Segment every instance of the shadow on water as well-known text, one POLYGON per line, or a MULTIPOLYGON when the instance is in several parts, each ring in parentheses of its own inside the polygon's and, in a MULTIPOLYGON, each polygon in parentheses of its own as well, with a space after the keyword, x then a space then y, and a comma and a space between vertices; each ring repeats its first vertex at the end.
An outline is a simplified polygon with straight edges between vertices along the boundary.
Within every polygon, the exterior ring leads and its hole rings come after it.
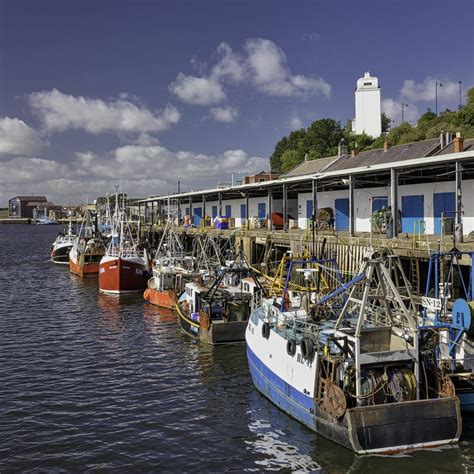
POLYGON ((141 294, 118 297, 99 294, 96 277, 82 279, 70 274, 67 268, 46 263, 57 230, 31 226, 0 226, 1 255, 0 284, 0 359, 0 471, 82 471, 86 470, 153 471, 262 471, 271 470, 308 472, 474 472, 474 417, 464 417, 463 439, 459 447, 390 457, 373 456, 359 457, 310 431, 280 410, 256 391, 249 375, 244 344, 212 347, 200 344, 181 331, 175 313, 157 308, 144 301, 141 294))

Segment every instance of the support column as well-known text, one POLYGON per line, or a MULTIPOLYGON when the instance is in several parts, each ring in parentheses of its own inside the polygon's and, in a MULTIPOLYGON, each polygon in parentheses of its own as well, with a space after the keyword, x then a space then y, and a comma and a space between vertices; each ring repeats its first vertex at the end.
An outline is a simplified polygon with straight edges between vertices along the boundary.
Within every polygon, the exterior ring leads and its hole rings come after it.
POLYGON ((461 224, 462 220, 461 216, 462 208, 462 167, 459 161, 455 162, 456 192, 456 205, 455 209, 456 213, 456 219, 455 217, 456 224, 461 224))
POLYGON ((391 183, 390 187, 391 193, 391 208, 392 212, 391 219, 392 217, 393 234, 393 238, 398 237, 399 230, 398 225, 398 174, 397 170, 392 168, 391 171, 391 183))
POLYGON ((250 228, 250 224, 249 205, 249 194, 247 191, 245 194, 245 200, 246 218, 246 228, 248 229, 250 228))
POLYGON ((151 220, 151 225, 153 226, 155 223, 155 216, 154 201, 152 201, 151 204, 152 211, 151 220))
POLYGON ((354 236, 355 230, 355 219, 354 210, 355 206, 354 205, 354 194, 355 184, 354 179, 352 175, 350 175, 349 178, 349 232, 350 236, 354 236))
POLYGON ((267 199, 268 205, 268 212, 267 227, 270 232, 273 230, 272 213, 272 192, 271 188, 268 188, 268 195, 267 199))
POLYGON ((220 218, 222 215, 222 194, 220 191, 218 194, 218 217, 220 218))
POLYGON ((456 187, 455 214, 455 241, 459 242, 463 241, 462 211, 463 206, 462 195, 462 167, 460 162, 456 160, 455 167, 455 183, 456 187))
POLYGON ((140 226, 142 224, 141 209, 141 204, 139 201, 138 206, 138 212, 140 226))
POLYGON ((317 191, 317 183, 316 179, 312 179, 312 200, 313 204, 312 209, 311 223, 312 241, 312 249, 311 247, 312 256, 315 257, 316 255, 316 242, 315 235, 317 231, 317 216, 318 212, 317 191))
POLYGON ((202 196, 202 217, 203 227, 207 226, 206 225, 206 198, 204 193, 202 196))
POLYGON ((317 225, 316 227, 317 219, 318 204, 317 199, 317 183, 316 179, 312 179, 312 192, 313 210, 312 215, 313 229, 317 231, 317 225))
POLYGON ((179 197, 177 197, 177 225, 179 226, 181 222, 181 202, 179 197))
POLYGON ((193 220, 192 203, 192 196, 189 196, 189 209, 190 223, 193 224, 194 218, 193 220))
POLYGON ((158 224, 161 225, 162 209, 161 200, 159 200, 157 201, 158 213, 158 224))
POLYGON ((286 231, 288 230, 288 212, 287 193, 287 184, 283 184, 283 230, 286 231))

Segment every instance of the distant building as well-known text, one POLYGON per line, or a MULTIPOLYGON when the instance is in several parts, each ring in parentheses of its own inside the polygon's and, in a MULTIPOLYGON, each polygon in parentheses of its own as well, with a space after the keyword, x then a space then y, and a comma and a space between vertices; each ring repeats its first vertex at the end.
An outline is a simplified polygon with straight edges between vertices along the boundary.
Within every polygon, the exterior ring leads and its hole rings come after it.
POLYGON ((382 133, 381 116, 381 92, 378 83, 378 78, 372 76, 367 71, 362 78, 358 79, 357 83, 357 87, 355 91, 355 118, 352 124, 352 131, 357 134, 365 133, 375 138, 379 137, 382 133))
POLYGON ((245 176, 243 180, 243 184, 253 184, 261 182, 270 181, 278 178, 279 174, 268 172, 263 171, 259 173, 254 175, 245 176))
POLYGON ((48 199, 44 196, 16 196, 9 200, 9 217, 14 218, 33 218, 33 211, 36 206, 42 203, 46 203, 48 199), (31 203, 35 203, 35 206, 27 205, 31 203))

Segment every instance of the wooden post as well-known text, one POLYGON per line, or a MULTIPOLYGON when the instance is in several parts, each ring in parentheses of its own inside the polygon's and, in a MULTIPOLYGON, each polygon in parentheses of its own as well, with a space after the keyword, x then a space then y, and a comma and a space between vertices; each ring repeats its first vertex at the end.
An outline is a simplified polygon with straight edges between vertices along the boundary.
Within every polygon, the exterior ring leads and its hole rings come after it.
POLYGON ((283 230, 286 231, 288 230, 288 212, 287 193, 287 183, 283 184, 283 230))

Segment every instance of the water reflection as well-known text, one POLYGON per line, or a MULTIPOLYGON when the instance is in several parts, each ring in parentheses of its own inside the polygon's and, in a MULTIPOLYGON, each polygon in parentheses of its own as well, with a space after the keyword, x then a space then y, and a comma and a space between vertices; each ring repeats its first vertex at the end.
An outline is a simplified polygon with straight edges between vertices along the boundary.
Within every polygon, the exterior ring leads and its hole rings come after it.
POLYGON ((259 454, 264 454, 263 458, 255 461, 256 465, 261 466, 266 470, 277 470, 288 469, 292 472, 322 472, 320 465, 309 455, 301 453, 299 448, 287 442, 285 433, 280 430, 273 430, 270 421, 259 419, 250 422, 248 427, 251 432, 257 436, 251 441, 245 441, 252 451, 259 454))

